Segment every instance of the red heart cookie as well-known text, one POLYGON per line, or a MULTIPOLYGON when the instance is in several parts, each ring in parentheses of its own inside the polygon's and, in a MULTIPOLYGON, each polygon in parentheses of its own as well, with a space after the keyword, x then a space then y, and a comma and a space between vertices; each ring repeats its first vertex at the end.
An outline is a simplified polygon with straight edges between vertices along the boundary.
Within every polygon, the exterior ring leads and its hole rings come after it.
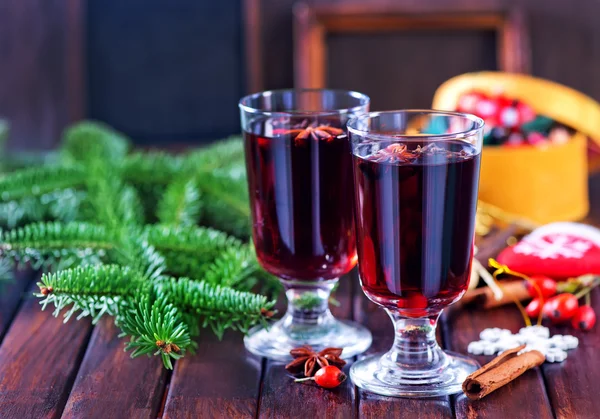
POLYGON ((503 250, 497 258, 498 262, 507 266, 513 270, 528 275, 544 275, 557 279, 563 279, 588 274, 600 274, 600 230, 591 226, 577 223, 560 222, 546 225, 535 230, 515 245, 503 250))

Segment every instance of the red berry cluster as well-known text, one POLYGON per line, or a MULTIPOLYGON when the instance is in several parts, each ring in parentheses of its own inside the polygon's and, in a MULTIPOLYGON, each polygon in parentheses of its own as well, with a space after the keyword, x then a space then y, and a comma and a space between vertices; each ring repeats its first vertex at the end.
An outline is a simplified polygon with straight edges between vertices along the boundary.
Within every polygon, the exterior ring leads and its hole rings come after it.
POLYGON ((532 298, 531 302, 526 306, 525 310, 528 316, 532 318, 538 317, 541 311, 545 318, 549 319, 552 323, 557 324, 563 323, 571 321, 573 327, 577 329, 586 331, 592 329, 596 321, 596 316, 594 311, 589 304, 589 293, 597 284, 595 283, 583 285, 576 279, 567 284, 563 283, 561 287, 557 286, 557 282, 548 277, 538 275, 530 277, 526 284, 529 293, 532 298), (570 288, 574 290, 578 288, 583 288, 576 293, 566 292, 557 293, 560 287, 566 290, 570 288), (587 303, 580 306, 579 301, 581 297, 586 297, 587 303))

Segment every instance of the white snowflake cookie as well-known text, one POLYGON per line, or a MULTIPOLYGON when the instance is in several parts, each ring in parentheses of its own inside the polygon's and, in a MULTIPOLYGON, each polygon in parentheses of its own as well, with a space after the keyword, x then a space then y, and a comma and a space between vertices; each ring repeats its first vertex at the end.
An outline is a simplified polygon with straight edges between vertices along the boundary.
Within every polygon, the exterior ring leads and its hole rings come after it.
POLYGON ((512 349, 524 344, 527 346, 518 353, 536 350, 544 354, 547 362, 562 362, 568 357, 567 350, 575 349, 578 345, 578 340, 575 336, 558 334, 550 337, 550 332, 548 328, 543 326, 535 325, 521 328, 517 334, 512 334, 509 330, 498 328, 488 328, 483 330, 479 336, 481 340, 472 342, 467 346, 467 351, 474 355, 488 355, 499 354, 507 350, 512 349))
POLYGON ((493 344, 487 341, 486 341, 480 340, 482 341, 474 341, 470 343, 469 344, 467 348, 468 353, 470 353, 474 355, 481 355, 484 353, 484 349, 491 346, 493 347, 493 344))
POLYGON ((532 326, 528 326, 520 329, 519 332, 520 335, 529 336, 533 336, 546 339, 549 338, 550 334, 549 328, 542 326, 538 325, 534 325, 532 326))
POLYGON ((487 328, 482 331, 479 336, 481 340, 491 342, 495 342, 502 339, 512 335, 509 329, 493 328, 487 328))
POLYGON ((546 358, 546 361, 552 363, 559 362, 563 362, 567 357, 567 352, 561 349, 557 348, 549 348, 545 354, 546 358))

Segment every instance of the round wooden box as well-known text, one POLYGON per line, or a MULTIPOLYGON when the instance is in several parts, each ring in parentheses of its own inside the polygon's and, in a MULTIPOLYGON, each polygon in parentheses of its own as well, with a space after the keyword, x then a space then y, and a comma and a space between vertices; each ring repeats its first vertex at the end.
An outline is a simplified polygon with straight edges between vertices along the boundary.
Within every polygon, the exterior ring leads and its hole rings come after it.
POLYGON ((465 73, 451 79, 439 87, 434 97, 432 108, 442 110, 455 110, 459 97, 466 92, 477 91, 492 94, 503 92, 507 97, 521 100, 529 104, 537 113, 551 118, 577 131, 568 143, 560 145, 553 145, 543 148, 526 146, 515 148, 506 148, 499 146, 485 146, 483 150, 479 194, 479 199, 514 214, 522 216, 538 223, 581 219, 588 213, 588 199, 587 180, 588 174, 587 137, 600 144, 600 104, 583 94, 565 86, 545 80, 523 75, 497 72, 465 73))

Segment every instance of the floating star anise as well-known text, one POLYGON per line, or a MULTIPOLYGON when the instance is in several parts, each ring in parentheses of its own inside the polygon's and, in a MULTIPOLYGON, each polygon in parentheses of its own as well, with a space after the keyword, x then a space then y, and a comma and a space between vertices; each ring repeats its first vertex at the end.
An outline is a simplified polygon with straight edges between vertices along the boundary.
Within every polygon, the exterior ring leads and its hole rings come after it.
POLYGON ((293 349, 290 352, 294 360, 285 366, 285 369, 292 374, 298 374, 303 372, 305 377, 312 377, 321 368, 329 365, 333 365, 339 368, 343 367, 347 363, 340 357, 343 350, 342 348, 326 348, 319 352, 314 352, 310 346, 305 346, 293 349))
POLYGON ((325 125, 313 126, 315 125, 306 126, 304 122, 295 128, 287 130, 277 130, 278 133, 293 136, 295 144, 299 145, 310 138, 317 140, 330 140, 344 133, 342 129, 325 125))

